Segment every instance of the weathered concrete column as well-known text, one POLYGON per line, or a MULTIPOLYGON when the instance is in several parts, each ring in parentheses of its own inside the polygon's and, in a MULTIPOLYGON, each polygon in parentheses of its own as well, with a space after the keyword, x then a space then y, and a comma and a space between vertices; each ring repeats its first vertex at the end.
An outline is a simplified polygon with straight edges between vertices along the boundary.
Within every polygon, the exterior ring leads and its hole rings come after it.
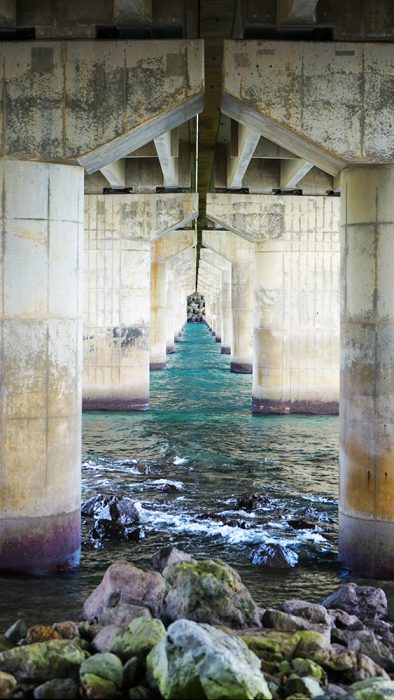
POLYGON ((1 322, 0 425, 1 442, 0 534, 0 569, 42 573, 52 570, 69 568, 78 564, 80 551, 81 376, 81 262, 83 223, 83 169, 77 166, 10 160, 1 160, 0 164, 2 233, 2 254, 0 258, 0 276, 3 280, 0 311, 1 322))
POLYGON ((223 257, 219 255, 212 250, 206 249, 202 249, 200 254, 202 260, 217 268, 221 273, 221 353, 230 355, 232 343, 232 318, 231 295, 231 263, 223 257))
MULTIPOLYGON (((239 373, 252 373, 253 306, 253 276, 254 244, 230 231, 206 230, 203 234, 203 244, 231 262, 231 296, 232 318, 232 340, 231 371, 239 373)), ((218 195, 207 195, 207 211, 213 221, 215 216, 214 203, 218 195)))
POLYGON ((394 576, 394 568, 394 297, 393 274, 394 248, 394 165, 348 167, 341 175, 342 209, 341 231, 342 279, 341 306, 341 353, 340 466, 340 520, 339 551, 341 560, 349 568, 377 578, 394 576))
POLYGON ((331 197, 279 197, 267 195, 262 200, 261 221, 265 240, 256 241, 255 266, 254 332, 252 404, 254 413, 299 413, 338 414, 339 395, 339 199, 331 197))
POLYGON ((194 230, 187 231, 174 231, 153 242, 151 248, 151 334, 150 357, 150 370, 157 370, 166 369, 167 324, 167 316, 168 312, 167 301, 167 262, 173 257, 192 246, 194 242, 194 230))
POLYGON ((174 345, 175 329, 175 311, 176 301, 175 288, 176 286, 174 272, 169 264, 167 267, 167 331, 166 350, 166 354, 172 354, 175 349, 174 345))
POLYGON ((198 210, 197 195, 186 194, 142 195, 117 194, 113 195, 87 195, 86 200, 85 215, 86 277, 84 332, 84 363, 83 406, 84 410, 146 410, 149 404, 149 344, 150 322, 150 257, 151 241, 177 227, 182 227, 196 216, 198 210))

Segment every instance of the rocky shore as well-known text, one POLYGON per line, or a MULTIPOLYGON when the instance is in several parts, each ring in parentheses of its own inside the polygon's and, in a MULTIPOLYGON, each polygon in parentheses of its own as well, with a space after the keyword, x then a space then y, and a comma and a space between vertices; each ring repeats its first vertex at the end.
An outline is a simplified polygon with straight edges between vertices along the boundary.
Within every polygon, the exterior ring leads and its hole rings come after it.
POLYGON ((205 321, 205 302, 204 297, 197 292, 187 297, 187 322, 200 322, 205 321))
POLYGON ((0 698, 128 698, 132 700, 178 699, 291 700, 338 698, 368 700, 394 699, 394 625, 388 619, 387 599, 382 589, 346 583, 319 604, 298 600, 287 600, 278 607, 265 609, 258 606, 234 569, 219 560, 194 560, 185 552, 167 546, 154 554, 150 569, 142 569, 127 561, 115 561, 107 570, 101 582, 85 602, 78 621, 55 621, 52 626, 35 625, 29 628, 23 620, 16 620, 0 639, 0 698))

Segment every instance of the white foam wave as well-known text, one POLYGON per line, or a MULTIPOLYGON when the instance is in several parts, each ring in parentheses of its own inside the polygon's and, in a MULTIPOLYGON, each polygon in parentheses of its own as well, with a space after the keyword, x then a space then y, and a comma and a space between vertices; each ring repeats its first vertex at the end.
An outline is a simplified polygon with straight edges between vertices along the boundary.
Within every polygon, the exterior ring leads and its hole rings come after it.
POLYGON ((186 458, 184 458, 177 456, 175 456, 173 460, 173 464, 177 466, 183 465, 188 463, 190 461, 186 458))

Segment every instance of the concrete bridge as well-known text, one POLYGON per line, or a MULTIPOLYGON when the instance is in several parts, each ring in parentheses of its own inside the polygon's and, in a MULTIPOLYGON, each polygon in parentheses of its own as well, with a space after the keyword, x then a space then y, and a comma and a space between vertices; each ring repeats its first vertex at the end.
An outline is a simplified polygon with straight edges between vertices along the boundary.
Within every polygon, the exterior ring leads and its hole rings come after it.
POLYGON ((337 0, 187 0, 42 1, 0 0, 1 108, 1 158, 0 349, 1 355, 0 564, 1 570, 45 571, 78 565, 80 548, 81 410, 144 410, 149 408, 149 370, 165 370, 166 358, 186 320, 186 296, 196 289, 205 295, 208 321, 224 353, 231 354, 231 371, 253 374, 251 405, 255 414, 340 414, 340 556, 346 566, 367 575, 394 577, 394 155, 394 8, 390 0, 337 0))

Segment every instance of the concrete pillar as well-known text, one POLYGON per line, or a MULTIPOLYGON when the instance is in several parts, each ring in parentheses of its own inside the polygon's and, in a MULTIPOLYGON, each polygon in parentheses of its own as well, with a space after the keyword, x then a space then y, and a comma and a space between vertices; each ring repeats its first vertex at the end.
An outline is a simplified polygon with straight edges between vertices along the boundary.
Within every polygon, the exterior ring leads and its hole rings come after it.
POLYGON ((301 413, 338 414, 339 383, 339 199, 332 197, 290 197, 280 198, 268 195, 264 199, 267 219, 275 223, 262 232, 266 240, 256 241, 255 266, 253 374, 252 401, 254 413, 268 414, 301 413))
POLYGON ((175 349, 174 345, 175 329, 175 309, 176 305, 175 282, 174 272, 168 264, 167 277, 167 329, 166 350, 166 354, 172 354, 175 349))
POLYGON ((196 216, 198 209, 198 196, 189 194, 139 195, 117 194, 113 195, 87 195, 85 210, 85 236, 86 256, 85 273, 84 362, 83 405, 84 410, 146 410, 149 405, 150 269, 151 261, 151 241, 178 227, 182 227, 196 216))
POLYGON ((0 569, 42 573, 58 569, 67 569, 78 564, 80 552, 81 381, 81 258, 83 223, 83 169, 77 166, 10 160, 2 160, 0 165, 2 233, 2 252, 0 256, 1 302, 0 310, 1 322, 0 350, 1 354, 0 394, 1 474, 0 505, 0 569))
POLYGON ((230 354, 232 343, 232 319, 231 296, 231 263, 222 256, 207 248, 203 248, 200 254, 202 260, 217 269, 221 274, 221 329, 220 333, 221 341, 221 354, 230 354))
POLYGON ((151 264, 151 333, 150 370, 158 370, 165 369, 166 365, 167 323, 167 265, 165 261, 158 261, 151 264))
POLYGON ((150 357, 150 370, 157 370, 166 369, 167 323, 168 308, 167 304, 168 266, 168 260, 191 247, 194 242, 194 231, 189 229, 184 231, 174 231, 153 242, 151 248, 151 334, 150 357))
POLYGON ((233 343, 230 370, 237 373, 252 373, 252 336, 253 314, 253 263, 252 259, 234 261, 232 264, 232 295, 231 299, 233 326, 233 343))
POLYGON ((341 309, 340 488, 340 524, 339 547, 340 558, 347 567, 368 576, 377 578, 392 577, 394 573, 394 299, 393 272, 394 248, 394 166, 390 165, 348 167, 341 175, 342 208, 341 229, 341 272, 342 276, 341 309))

